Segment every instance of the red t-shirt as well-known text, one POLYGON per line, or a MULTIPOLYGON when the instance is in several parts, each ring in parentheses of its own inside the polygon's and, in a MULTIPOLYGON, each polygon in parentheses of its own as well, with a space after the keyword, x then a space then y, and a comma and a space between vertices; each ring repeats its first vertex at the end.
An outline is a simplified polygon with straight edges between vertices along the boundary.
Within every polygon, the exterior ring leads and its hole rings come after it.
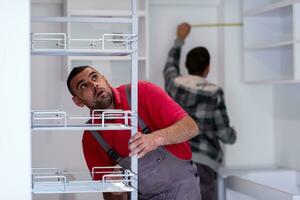
MULTIPOLYGON (((151 83, 143 81, 138 81, 138 112, 140 117, 150 129, 153 132, 157 130, 165 128, 173 124, 187 115, 185 111, 164 91, 160 88, 151 83)), ((84 131, 83 137, 82 139, 83 151, 87 165, 91 173, 93 167, 100 166, 113 166, 116 164, 107 154, 90 133, 89 131, 84 131)), ((115 130, 113 131, 101 131, 101 135, 105 140, 120 156, 125 157, 129 155, 128 143, 130 136, 130 131, 121 131, 115 130)), ((189 160, 192 156, 190 147, 188 142, 176 144, 164 146, 167 150, 180 159, 189 160)), ((115 109, 130 110, 127 100, 125 90, 125 85, 116 88, 112 88, 114 97, 115 109)), ((101 178, 101 175, 94 175, 96 180, 101 178)), ((141 131, 140 126, 138 131, 141 131)))

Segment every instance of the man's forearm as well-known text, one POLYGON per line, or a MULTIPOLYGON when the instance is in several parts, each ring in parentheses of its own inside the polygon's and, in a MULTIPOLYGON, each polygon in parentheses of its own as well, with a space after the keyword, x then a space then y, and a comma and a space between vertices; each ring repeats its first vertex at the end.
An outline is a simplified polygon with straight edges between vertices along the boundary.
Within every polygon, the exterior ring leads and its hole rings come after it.
POLYGON ((173 47, 169 50, 168 55, 167 61, 165 65, 165 69, 163 70, 167 70, 169 68, 174 68, 180 73, 179 65, 180 59, 181 48, 184 43, 184 41, 179 39, 176 39, 174 42, 174 43, 173 47))
POLYGON ((178 121, 174 124, 166 128, 158 130, 149 134, 142 134, 141 132, 137 132, 129 141, 129 149, 130 151, 129 156, 137 155, 138 159, 142 157, 147 153, 155 149, 160 146, 165 146, 165 145, 181 143, 187 141, 192 138, 198 135, 199 131, 198 127, 196 123, 191 117, 187 116, 182 119, 178 121))
POLYGON ((156 142, 158 146, 162 146, 166 145, 175 144, 187 141, 192 138, 199 134, 199 129, 196 123, 191 117, 187 116, 182 119, 174 124, 164 129, 163 129, 153 132, 156 138, 156 142))

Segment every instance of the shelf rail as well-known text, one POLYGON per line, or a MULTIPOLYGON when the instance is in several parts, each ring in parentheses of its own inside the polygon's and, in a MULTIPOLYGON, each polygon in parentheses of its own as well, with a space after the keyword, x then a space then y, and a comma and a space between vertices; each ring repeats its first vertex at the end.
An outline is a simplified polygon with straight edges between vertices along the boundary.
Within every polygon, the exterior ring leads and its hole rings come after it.
POLYGON ((128 53, 128 51, 133 51, 132 44, 138 40, 137 34, 110 33, 112 34, 104 33, 100 38, 78 39, 72 38, 68 38, 65 33, 31 33, 31 52, 41 51, 45 51, 62 50, 66 51, 71 50, 75 51, 86 50, 96 50, 106 52, 106 51, 121 52, 128 53))
POLYGON ((127 169, 124 169, 119 166, 109 166, 105 167, 94 167, 92 174, 104 174, 101 180, 94 180, 94 176, 90 177, 90 172, 70 172, 60 171, 56 168, 32 168, 32 189, 34 193, 45 193, 43 194, 52 193, 79 193, 83 191, 88 192, 129 192, 137 190, 132 186, 131 182, 136 179, 137 175, 127 169), (89 178, 81 178, 77 175, 84 175, 89 178))
POLYGON ((116 110, 112 109, 102 110, 97 109, 93 110, 91 115, 68 115, 66 112, 57 110, 33 110, 31 113, 31 128, 40 130, 59 129, 66 130, 70 129, 72 130, 76 129, 81 130, 131 130, 132 128, 130 121, 133 117, 132 116, 133 111, 125 110, 116 110), (86 124, 87 120, 91 122, 90 124, 86 124))
POLYGON ((70 22, 85 23, 125 23, 129 24, 132 23, 132 18, 130 17, 92 17, 64 16, 59 16, 55 17, 51 16, 52 17, 44 16, 34 16, 30 18, 32 22, 41 22, 60 23, 66 23, 70 22))
POLYGON ((32 50, 36 49, 36 46, 41 45, 48 47, 48 48, 52 46, 52 48, 61 49, 62 49, 66 50, 67 46, 67 37, 65 33, 31 33, 31 48, 32 50))

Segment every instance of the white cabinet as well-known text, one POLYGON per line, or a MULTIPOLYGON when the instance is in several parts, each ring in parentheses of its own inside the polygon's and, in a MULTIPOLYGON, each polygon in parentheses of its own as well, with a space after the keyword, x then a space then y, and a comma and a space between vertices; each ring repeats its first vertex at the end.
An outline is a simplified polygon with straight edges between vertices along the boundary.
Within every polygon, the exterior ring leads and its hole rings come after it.
POLYGON ((230 169, 220 168, 220 176, 224 177, 224 181, 226 192, 226 199, 231 200, 259 200, 263 199, 272 200, 298 200, 300 197, 300 193, 298 187, 298 182, 299 172, 294 170, 287 169, 274 167, 266 167, 262 168, 258 168, 230 169))
POLYGON ((244 63, 243 78, 246 83, 283 83, 300 82, 300 62, 296 55, 299 55, 299 39, 300 35, 299 29, 300 11, 299 7, 300 1, 298 0, 244 0, 244 63))
MULTIPOLYGON (((66 16, 70 16, 101 17, 105 17, 109 16, 114 17, 127 17, 131 15, 131 7, 130 0, 92 0, 88 3, 78 0, 64 0, 65 5, 64 10, 66 16)), ((105 72, 107 77, 111 77, 111 81, 116 85, 130 81, 121 74, 126 74, 130 69, 130 56, 125 56, 121 57, 117 56, 104 57, 96 57, 68 56, 66 66, 67 64, 69 72, 73 66, 86 65, 98 66, 100 70, 105 72), (116 74, 115 71, 119 71, 120 76, 116 78, 109 75, 112 74, 116 74)), ((138 61, 139 79, 149 79, 148 52, 148 0, 137 0, 137 12, 139 24, 138 25, 138 42, 139 46, 138 61)), ((66 29, 66 31, 70 38, 78 38, 85 39, 86 37, 93 38, 97 38, 102 37, 102 35, 108 32, 116 34, 126 34, 130 32, 131 28, 129 24, 117 23, 112 24, 92 23, 68 23, 66 29)), ((112 39, 121 38, 116 35, 112 39)))

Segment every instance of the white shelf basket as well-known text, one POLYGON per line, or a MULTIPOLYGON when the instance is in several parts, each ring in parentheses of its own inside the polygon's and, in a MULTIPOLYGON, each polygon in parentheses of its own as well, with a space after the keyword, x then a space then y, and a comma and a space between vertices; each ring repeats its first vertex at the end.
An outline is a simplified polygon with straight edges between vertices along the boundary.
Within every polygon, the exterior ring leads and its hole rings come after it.
POLYGON ((118 166, 113 166, 111 167, 97 167, 93 168, 92 175, 99 173, 104 174, 101 180, 91 180, 89 172, 66 172, 60 171, 55 168, 32 168, 32 192, 36 194, 66 193, 83 193, 106 192, 131 192, 137 190, 131 186, 132 179, 136 179, 136 175, 128 170, 124 170, 118 166))
POLYGON ((129 121, 132 117, 132 111, 118 110, 94 110, 91 116, 85 115, 67 115, 67 113, 63 111, 55 110, 33 110, 31 113, 31 126, 32 130, 131 130, 132 126, 130 125, 129 121), (118 120, 118 122, 111 122, 111 120, 118 120), (96 123, 96 120, 100 120, 101 123, 96 123), (85 123, 90 120, 90 125, 85 123))
POLYGON ((65 33, 31 33, 31 55, 59 55, 63 56, 66 55, 70 55, 77 56, 75 55, 88 56, 122 56, 129 55, 137 51, 132 48, 132 44, 138 40, 137 35, 131 34, 117 34, 119 33, 104 34, 98 38, 78 39, 72 38, 68 38, 65 33))

